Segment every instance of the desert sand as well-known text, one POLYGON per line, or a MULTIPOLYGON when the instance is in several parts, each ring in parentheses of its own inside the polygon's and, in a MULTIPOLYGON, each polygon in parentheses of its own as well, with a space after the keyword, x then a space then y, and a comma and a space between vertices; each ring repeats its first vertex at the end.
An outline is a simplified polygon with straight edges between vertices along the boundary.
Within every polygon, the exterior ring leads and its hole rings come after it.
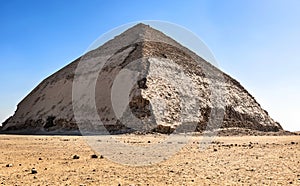
MULTIPOLYGON (((192 139, 186 146, 173 156, 159 163, 146 166, 134 166, 124 165, 110 160, 106 157, 101 157, 101 153, 94 152, 94 151, 81 136, 42 136, 0 135, 0 148, 1 152, 0 159, 0 184, 5 185, 126 185, 300 185, 300 136, 253 136, 219 137, 215 138, 212 144, 208 146, 205 150, 200 150, 199 137, 195 136, 192 139), (97 154, 99 158, 91 158, 92 154, 97 154), (34 167, 37 173, 31 174, 34 167), (73 159, 74 155, 77 155, 79 159, 73 159)), ((147 145, 151 145, 163 139, 166 136, 157 134, 141 135, 120 135, 118 138, 130 144, 147 145)))

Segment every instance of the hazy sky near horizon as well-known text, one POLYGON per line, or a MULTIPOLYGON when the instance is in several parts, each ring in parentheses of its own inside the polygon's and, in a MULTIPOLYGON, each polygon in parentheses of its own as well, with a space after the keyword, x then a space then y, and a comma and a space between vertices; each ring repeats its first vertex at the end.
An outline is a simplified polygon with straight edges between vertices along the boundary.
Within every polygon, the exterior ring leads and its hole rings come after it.
POLYGON ((10 1, 0 1, 0 57, 1 68, 0 79, 0 123, 15 112, 18 103, 36 86, 44 79, 84 53, 91 43, 104 33, 118 26, 131 22, 143 20, 159 20, 168 21, 183 26, 191 31, 204 41, 214 54, 221 69, 239 81, 256 99, 268 113, 286 129, 293 131, 300 130, 300 120, 298 116, 300 112, 300 77, 299 73, 300 65, 300 1, 285 0, 250 0, 246 1, 232 0, 223 1, 213 0, 192 0, 188 1, 170 0, 161 1, 155 0, 147 1, 143 0, 119 1, 113 0, 105 1, 61 0, 44 1, 34 0, 14 0, 10 1))

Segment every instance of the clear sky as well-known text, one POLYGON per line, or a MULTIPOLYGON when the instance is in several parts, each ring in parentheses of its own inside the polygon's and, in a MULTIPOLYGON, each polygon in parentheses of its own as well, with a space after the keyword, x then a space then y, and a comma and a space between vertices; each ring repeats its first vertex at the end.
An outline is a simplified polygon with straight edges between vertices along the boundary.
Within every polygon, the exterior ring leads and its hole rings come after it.
POLYGON ((17 103, 23 99, 27 94, 45 78, 61 68, 84 53, 88 46, 102 34, 118 26, 131 22, 142 20, 163 20, 178 24, 192 31, 204 41, 213 52, 221 69, 235 78, 244 86, 269 113, 276 121, 280 122, 285 129, 295 131, 300 129, 300 105, 300 71, 300 1, 254 0, 245 1, 235 0, 191 0, 187 1, 165 0, 127 0, 88 1, 80 0, 53 0, 49 1, 37 0, 1 0, 0 5, 0 61, 1 65, 0 82, 0 121, 3 121, 15 112, 17 103))

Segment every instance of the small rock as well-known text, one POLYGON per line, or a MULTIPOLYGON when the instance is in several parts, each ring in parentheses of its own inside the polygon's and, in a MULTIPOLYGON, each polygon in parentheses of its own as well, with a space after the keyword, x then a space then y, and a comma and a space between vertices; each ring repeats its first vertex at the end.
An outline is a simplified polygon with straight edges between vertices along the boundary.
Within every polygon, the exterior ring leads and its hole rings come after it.
POLYGON ((34 168, 31 169, 31 174, 37 174, 37 170, 34 168))
POLYGON ((295 144, 295 142, 291 142, 291 144, 295 144))
POLYGON ((13 167, 13 164, 7 164, 6 167, 13 167))
POLYGON ((217 150, 218 149, 214 149, 215 153, 217 150))
POLYGON ((103 159, 105 157, 102 155, 100 155, 100 159, 103 159))
POLYGON ((90 156, 92 157, 91 158, 95 159, 99 157, 95 154, 94 154, 90 156))
POLYGON ((10 163, 11 164, 7 164, 6 167, 12 167, 14 165, 10 163))
POLYGON ((151 143, 151 141, 148 141, 148 143, 151 143))
POLYGON ((74 159, 78 159, 81 158, 77 155, 74 155, 73 158, 74 159))
POLYGON ((42 158, 39 158, 39 160, 42 160, 42 158))

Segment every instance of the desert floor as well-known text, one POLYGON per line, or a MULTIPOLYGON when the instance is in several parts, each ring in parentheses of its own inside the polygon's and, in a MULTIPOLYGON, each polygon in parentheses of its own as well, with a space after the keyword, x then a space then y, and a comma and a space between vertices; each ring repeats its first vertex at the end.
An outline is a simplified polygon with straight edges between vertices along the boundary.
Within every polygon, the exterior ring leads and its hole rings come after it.
MULTIPOLYGON (((199 147, 204 144, 200 137, 193 136, 189 143, 174 155, 161 162, 145 166, 125 165, 106 156, 90 147, 84 137, 78 136, 34 136, 0 135, 0 184, 7 185, 125 185, 245 185, 300 185, 300 136, 254 136, 232 137, 216 137, 212 143, 204 148, 199 147), (37 170, 37 174, 32 174, 32 168, 37 170), (98 158, 91 158, 92 154, 97 154, 98 158), (78 155, 80 159, 73 159, 73 155, 78 155), (105 158, 100 158, 101 154, 105 158)), ((117 140, 129 146, 147 146, 151 149, 151 145, 159 144, 164 140, 165 135, 128 135, 116 136, 117 140)), ((128 156, 127 160, 134 159, 133 151, 121 153, 128 156)), ((150 157, 155 152, 151 150, 145 154, 150 157)), ((180 143, 175 140, 167 144, 180 143)))

